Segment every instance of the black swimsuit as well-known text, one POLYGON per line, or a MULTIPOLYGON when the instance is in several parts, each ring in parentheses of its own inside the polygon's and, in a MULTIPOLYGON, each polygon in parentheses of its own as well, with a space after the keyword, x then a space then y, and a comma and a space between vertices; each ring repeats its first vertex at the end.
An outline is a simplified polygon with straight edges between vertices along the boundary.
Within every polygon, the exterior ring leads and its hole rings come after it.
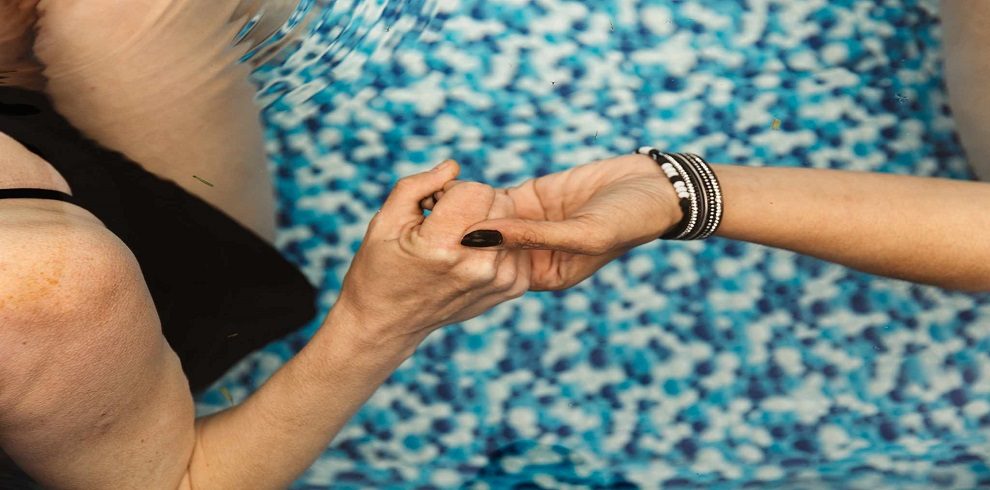
POLYGON ((70 196, 56 191, 31 189, 0 189, 0 198, 35 198, 67 201, 87 209, 126 244, 137 259, 156 306, 165 338, 177 353, 194 392, 205 388, 245 355, 309 323, 316 315, 316 290, 299 270, 264 240, 216 208, 168 180, 157 177, 120 154, 103 148, 85 137, 54 110, 48 97, 41 93, 0 86, 0 130, 51 164, 67 181, 74 195, 70 196))

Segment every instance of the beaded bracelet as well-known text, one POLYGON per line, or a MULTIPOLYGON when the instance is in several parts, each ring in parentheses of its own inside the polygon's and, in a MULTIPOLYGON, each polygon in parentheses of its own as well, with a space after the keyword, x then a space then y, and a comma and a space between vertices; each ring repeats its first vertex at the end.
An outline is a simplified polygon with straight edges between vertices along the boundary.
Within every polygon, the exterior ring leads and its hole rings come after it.
POLYGON ((718 180, 708 164, 698 155, 687 153, 665 153, 650 147, 642 147, 635 153, 650 156, 661 168, 670 181, 678 195, 680 207, 683 213, 683 219, 659 239, 680 240, 698 240, 710 237, 719 227, 723 213, 722 194, 718 180))
POLYGON ((711 215, 707 222, 707 226, 699 230, 700 233, 696 239, 706 239, 716 232, 721 223, 724 209, 720 185, 716 176, 709 164, 696 154, 684 153, 686 154, 679 154, 690 160, 695 164, 693 168, 699 172, 706 188, 708 207, 711 215))

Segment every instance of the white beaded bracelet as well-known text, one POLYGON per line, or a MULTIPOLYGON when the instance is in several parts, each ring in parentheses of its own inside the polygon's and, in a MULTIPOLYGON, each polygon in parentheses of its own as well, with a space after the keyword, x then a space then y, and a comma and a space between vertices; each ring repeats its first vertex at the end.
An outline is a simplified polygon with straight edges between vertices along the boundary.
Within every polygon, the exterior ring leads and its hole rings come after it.
POLYGON ((679 224, 659 238, 675 240, 698 240, 710 237, 719 227, 723 213, 722 194, 718 180, 708 164, 698 155, 686 153, 665 153, 650 147, 641 147, 635 153, 650 156, 661 168, 672 184, 679 199, 683 217, 679 224))

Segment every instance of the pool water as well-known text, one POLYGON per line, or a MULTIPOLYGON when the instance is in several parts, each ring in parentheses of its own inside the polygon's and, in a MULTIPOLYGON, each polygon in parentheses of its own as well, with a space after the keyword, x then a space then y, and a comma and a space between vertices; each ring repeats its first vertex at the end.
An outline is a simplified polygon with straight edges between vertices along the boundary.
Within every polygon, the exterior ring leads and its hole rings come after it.
MULTIPOLYGON (((641 246, 569 291, 530 293, 473 320, 438 331, 377 392, 294 488, 990 488, 990 295, 963 294, 874 277, 784 251, 715 238, 702 243, 653 243, 641 246)), ((502 187, 604 157, 630 152, 641 144, 698 153, 717 163, 850 169, 969 179, 943 87, 937 2, 933 0, 745 0, 619 0, 608 2, 561 0, 443 0, 434 5, 413 2, 389 14, 404 30, 387 43, 368 36, 338 45, 329 22, 255 72, 280 203, 280 248, 324 289, 320 305, 329 310, 370 219, 398 177, 427 169, 448 156, 463 164, 462 178, 502 187)), ((210 413, 247 396, 305 343, 316 324, 249 357, 197 400, 199 413, 210 413)), ((391 21, 370 21, 368 29, 391 32, 391 21)))

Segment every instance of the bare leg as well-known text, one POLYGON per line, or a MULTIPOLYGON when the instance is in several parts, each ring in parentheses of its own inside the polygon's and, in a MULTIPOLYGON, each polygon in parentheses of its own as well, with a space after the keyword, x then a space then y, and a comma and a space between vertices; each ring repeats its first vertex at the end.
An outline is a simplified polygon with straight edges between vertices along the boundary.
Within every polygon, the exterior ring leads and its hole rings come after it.
POLYGON ((986 181, 990 180, 990 86, 987 82, 990 78, 990 53, 987 49, 990 44, 990 0, 942 0, 940 6, 941 12, 946 78, 950 100, 960 137, 967 153, 969 162, 980 178, 986 181))
POLYGON ((123 152, 151 172, 171 180, 220 209, 269 241, 274 237, 274 206, 273 191, 266 163, 258 109, 253 102, 254 89, 247 78, 249 67, 235 63, 243 53, 229 47, 239 27, 231 20, 240 2, 233 0, 40 0, 37 6, 39 17, 35 54, 44 63, 49 92, 60 112, 82 131, 108 147, 123 152), (212 187, 193 177, 205 179, 212 187))

